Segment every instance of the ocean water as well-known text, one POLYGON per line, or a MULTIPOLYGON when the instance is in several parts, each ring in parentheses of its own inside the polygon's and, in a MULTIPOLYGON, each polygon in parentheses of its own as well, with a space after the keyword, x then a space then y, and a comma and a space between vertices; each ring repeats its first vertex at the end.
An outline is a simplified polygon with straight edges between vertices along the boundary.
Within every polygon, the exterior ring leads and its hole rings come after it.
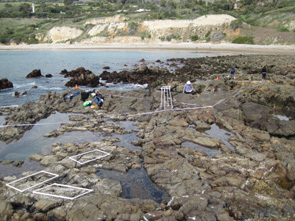
MULTIPOLYGON (((5 50, 0 52, 0 79, 6 78, 12 82, 14 87, 11 89, 0 90, 0 106, 21 105, 26 102, 31 101, 38 101, 40 94, 46 94, 47 90, 61 92, 72 89, 64 86, 68 80, 58 73, 65 69, 70 71, 80 67, 87 69, 98 75, 102 74, 104 66, 110 66, 110 72, 115 71, 120 71, 124 69, 133 69, 135 65, 142 65, 141 58, 155 66, 161 64, 154 61, 160 60, 166 62, 167 59, 174 58, 188 58, 195 57, 214 56, 214 54, 198 53, 190 51, 156 50, 75 50, 20 51, 13 51, 5 50), (42 75, 53 74, 53 78, 43 78, 26 79, 26 77, 33 69, 41 69, 42 75), (17 91, 21 93, 26 91, 28 95, 15 98, 13 94, 17 91), (36 89, 31 88, 37 85, 36 89)), ((119 90, 134 90, 138 88, 138 85, 132 85, 124 84, 116 85, 110 84, 108 88, 119 90)))

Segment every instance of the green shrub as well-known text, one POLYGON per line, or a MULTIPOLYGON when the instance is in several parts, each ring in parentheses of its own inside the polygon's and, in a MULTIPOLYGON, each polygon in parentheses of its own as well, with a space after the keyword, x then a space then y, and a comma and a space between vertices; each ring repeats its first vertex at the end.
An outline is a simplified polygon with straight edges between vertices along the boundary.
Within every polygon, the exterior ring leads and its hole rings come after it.
POLYGON ((168 41, 171 41, 173 39, 177 40, 181 40, 183 38, 179 35, 176 35, 172 34, 165 37, 166 36, 163 36, 159 37, 159 39, 162 41, 166 41, 164 40, 168 41))
POLYGON ((232 41, 232 43, 239 44, 254 44, 254 42, 253 37, 241 36, 237 38, 232 41))
POLYGON ((194 41, 195 41, 199 40, 199 36, 197 35, 193 35, 192 37, 191 35, 191 40, 194 41))
POLYGON ((172 39, 172 37, 171 36, 167 36, 166 39, 167 41, 171 41, 172 39))
POLYGON ((205 34, 205 38, 208 38, 210 36, 211 32, 211 30, 209 31, 205 34))
POLYGON ((128 34, 131 35, 135 35, 137 32, 138 27, 138 23, 133 21, 132 21, 128 23, 128 29, 129 27, 128 34))
POLYGON ((142 40, 146 39, 144 38, 149 38, 150 39, 151 38, 151 34, 147 31, 145 31, 140 34, 142 40))
POLYGON ((230 28, 234 30, 235 30, 242 27, 243 22, 241 18, 240 18, 236 20, 235 20, 230 23, 230 28))
POLYGON ((281 27, 277 30, 280 32, 289 32, 289 29, 286 27, 281 27))
POLYGON ((28 34, 24 36, 20 39, 20 42, 23 42, 29 44, 37 44, 40 42, 34 37, 36 37, 35 34, 28 34))
POLYGON ((182 38, 180 35, 176 35, 172 34, 173 35, 170 35, 172 39, 179 40, 183 39, 182 38))

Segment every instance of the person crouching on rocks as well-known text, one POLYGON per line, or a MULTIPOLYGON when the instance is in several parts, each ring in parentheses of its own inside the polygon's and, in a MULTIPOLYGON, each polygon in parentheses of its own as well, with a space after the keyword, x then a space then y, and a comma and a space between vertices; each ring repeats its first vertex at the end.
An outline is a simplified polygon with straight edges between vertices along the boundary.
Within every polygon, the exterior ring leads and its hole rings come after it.
POLYGON ((96 92, 94 99, 94 101, 97 105, 100 109, 102 105, 103 105, 104 99, 104 98, 100 92, 96 92))
POLYGON ((190 81, 187 81, 183 89, 183 93, 188 94, 194 94, 194 90, 193 86, 190 81))

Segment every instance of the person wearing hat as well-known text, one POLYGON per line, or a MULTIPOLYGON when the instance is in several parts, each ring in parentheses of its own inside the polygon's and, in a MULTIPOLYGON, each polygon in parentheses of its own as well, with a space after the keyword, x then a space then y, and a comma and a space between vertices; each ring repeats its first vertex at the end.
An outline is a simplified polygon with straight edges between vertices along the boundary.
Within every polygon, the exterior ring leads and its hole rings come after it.
POLYGON ((183 93, 188 94, 192 94, 194 90, 193 86, 190 81, 187 81, 183 89, 183 93))

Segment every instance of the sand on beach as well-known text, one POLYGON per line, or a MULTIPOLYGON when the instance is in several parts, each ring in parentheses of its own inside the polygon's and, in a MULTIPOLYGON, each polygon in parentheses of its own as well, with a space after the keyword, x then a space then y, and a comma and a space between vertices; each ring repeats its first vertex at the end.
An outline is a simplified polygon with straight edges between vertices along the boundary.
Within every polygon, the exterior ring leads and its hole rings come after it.
POLYGON ((68 44, 64 43, 54 44, 32 44, 28 45, 24 44, 18 45, 0 45, 0 50, 89 50, 94 49, 98 50, 103 49, 103 50, 112 49, 135 50, 154 50, 158 49, 169 50, 190 50, 195 52, 202 51, 210 52, 211 51, 217 52, 226 51, 238 53, 276 53, 291 54, 295 54, 295 45, 255 45, 243 44, 221 43, 194 43, 190 42, 184 43, 162 42, 164 43, 113 43, 91 44, 68 44))

